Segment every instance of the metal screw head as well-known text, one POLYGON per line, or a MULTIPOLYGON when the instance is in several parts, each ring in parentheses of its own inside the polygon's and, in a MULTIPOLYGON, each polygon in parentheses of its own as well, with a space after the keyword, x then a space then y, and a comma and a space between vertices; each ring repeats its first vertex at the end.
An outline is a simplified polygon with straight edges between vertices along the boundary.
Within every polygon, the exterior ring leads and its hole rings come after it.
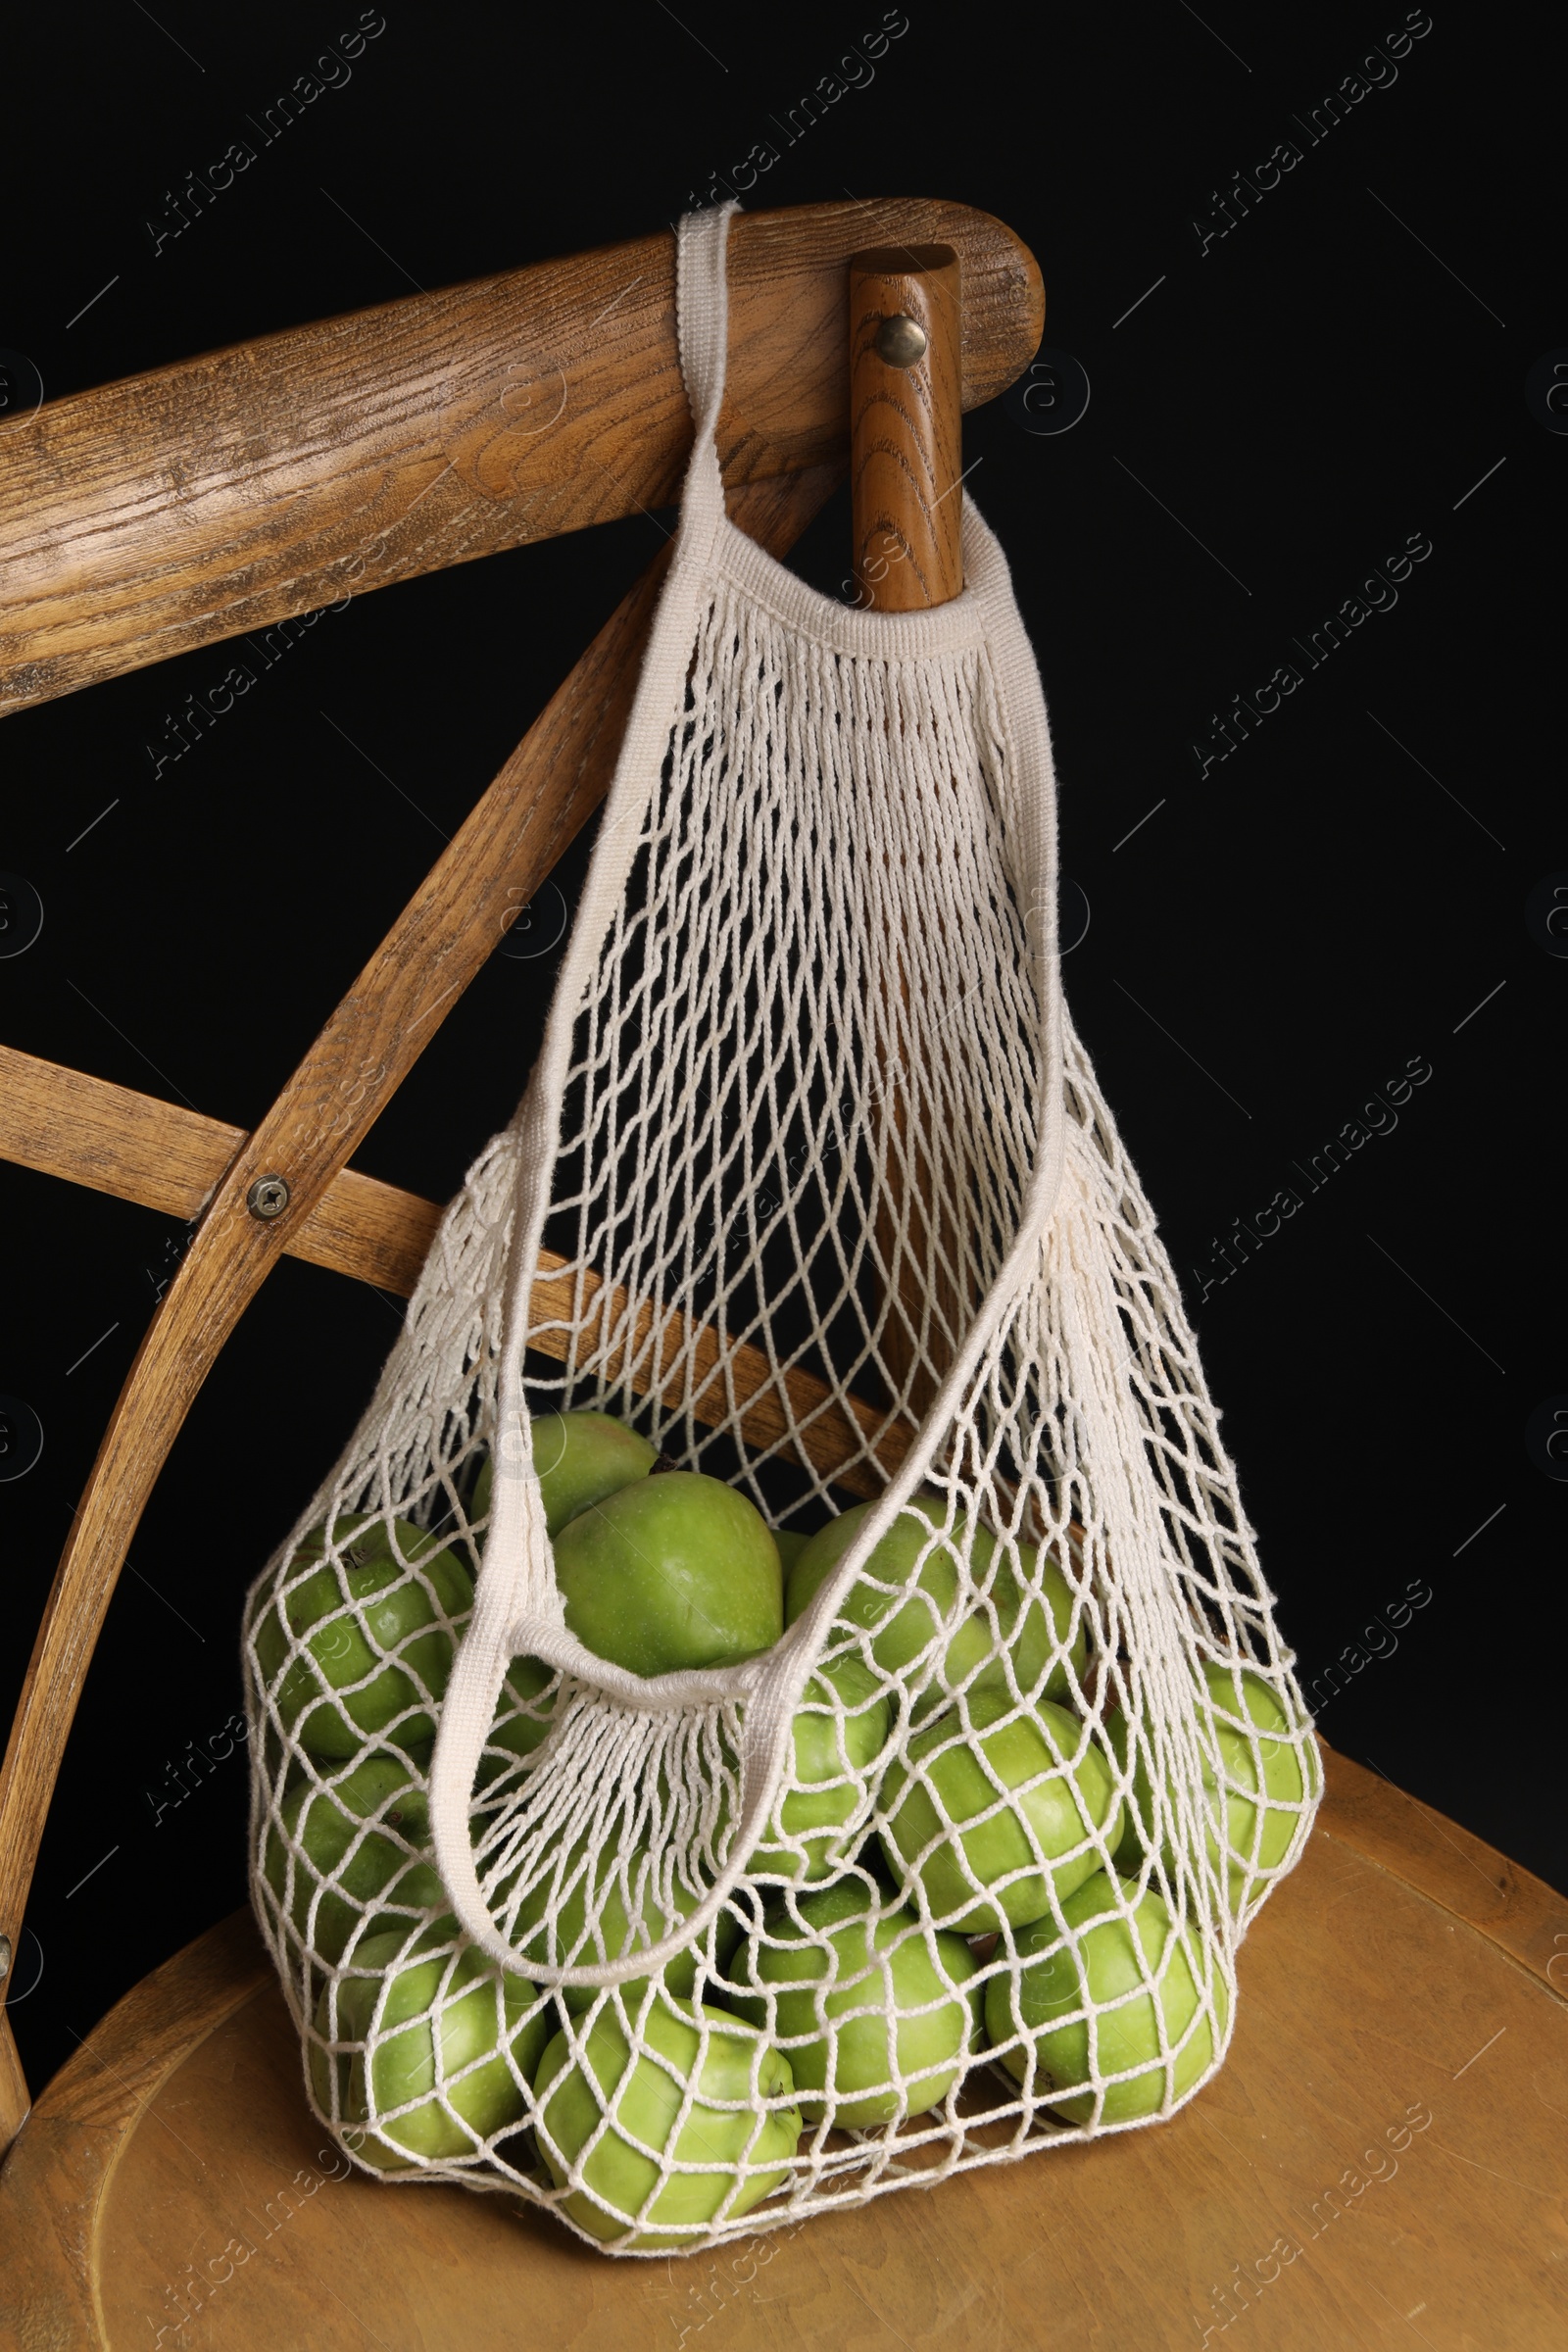
POLYGON ((905 315, 897 315, 883 319, 875 338, 875 348, 880 358, 888 365, 902 369, 912 367, 925 355, 928 340, 925 331, 918 321, 905 315))
POLYGON ((261 1221, 271 1221, 283 1213, 290 1201, 290 1188, 286 1180, 279 1175, 272 1174, 260 1177, 252 1186, 247 1195, 247 1205, 251 1214, 261 1221))
POLYGON ((9 1975, 12 1963, 13 1951, 10 1939, 0 1934, 0 1982, 9 1975))

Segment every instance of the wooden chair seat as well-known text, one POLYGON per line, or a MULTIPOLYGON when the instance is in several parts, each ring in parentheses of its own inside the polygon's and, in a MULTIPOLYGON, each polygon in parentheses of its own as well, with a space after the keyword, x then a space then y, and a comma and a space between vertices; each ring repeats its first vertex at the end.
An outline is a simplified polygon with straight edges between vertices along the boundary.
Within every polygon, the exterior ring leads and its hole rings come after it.
POLYGON ((304 2102, 298 2043, 248 1914, 236 1914, 178 1954, 122 2001, 37 2103, 0 2180, 5 2346, 337 2352, 493 2352, 521 2345, 615 2348, 748 2347, 1049 2346, 1053 2352, 1140 2352, 1215 2343, 1234 2327, 1256 2352, 1553 2352, 1568 2340, 1568 2008, 1553 1982, 1568 1979, 1568 1904, 1476 1839, 1331 1752, 1328 1794, 1307 1856, 1262 1913, 1244 1949, 1237 2036, 1227 2068, 1171 2125, 1041 2154, 683 2261, 612 2261, 587 2250, 548 2217, 510 2199, 347 2175, 304 2102))

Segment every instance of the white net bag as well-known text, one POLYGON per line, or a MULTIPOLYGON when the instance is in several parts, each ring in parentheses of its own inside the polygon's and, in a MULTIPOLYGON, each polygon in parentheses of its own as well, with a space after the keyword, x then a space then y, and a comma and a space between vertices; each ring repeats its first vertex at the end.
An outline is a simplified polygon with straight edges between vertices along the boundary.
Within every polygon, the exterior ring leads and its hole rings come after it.
POLYGON ((1218 2067, 1230 2034, 1244 1925, 1302 1847, 1319 1789, 1317 1759, 1165 1250, 1059 997, 1053 780, 1043 701, 999 547, 969 508, 961 597, 922 615, 856 614, 807 589, 726 521, 713 436, 723 379, 727 210, 681 224, 681 352, 699 428, 674 560, 539 1060, 515 1122, 486 1150, 446 1214, 377 1392, 342 1458, 250 1595, 254 1899, 301 2031, 313 2103, 364 2165, 392 2177, 521 2192, 613 2251, 665 2254, 1171 2112, 1218 2067))

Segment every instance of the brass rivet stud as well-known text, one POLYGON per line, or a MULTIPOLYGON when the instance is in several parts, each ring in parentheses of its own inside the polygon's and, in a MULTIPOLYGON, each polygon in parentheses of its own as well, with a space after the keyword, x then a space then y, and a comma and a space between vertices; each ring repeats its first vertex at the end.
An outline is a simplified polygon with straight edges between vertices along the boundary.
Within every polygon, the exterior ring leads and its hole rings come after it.
POLYGON ((903 369, 913 366, 926 354, 928 337, 918 321, 905 315, 896 315, 883 320, 875 336, 875 348, 879 356, 887 365, 903 369))

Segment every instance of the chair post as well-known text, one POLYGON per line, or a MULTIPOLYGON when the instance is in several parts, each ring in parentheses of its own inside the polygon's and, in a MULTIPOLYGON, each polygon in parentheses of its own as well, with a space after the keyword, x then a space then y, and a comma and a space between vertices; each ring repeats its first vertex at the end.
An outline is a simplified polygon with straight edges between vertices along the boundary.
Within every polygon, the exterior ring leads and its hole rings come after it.
MULTIPOLYGON (((849 270, 851 470, 854 572, 858 603, 880 612, 912 612, 945 605, 963 589, 961 546, 961 349, 964 325, 960 259, 950 244, 918 244, 870 248, 852 257, 849 270)), ((961 1235, 949 1208, 940 1210, 932 1141, 913 1131, 904 1043, 909 1032, 910 981, 904 939, 883 940, 888 975, 879 1146, 881 1178, 874 1227, 880 1277, 878 1349, 885 1375, 907 1424, 922 1420, 960 1334, 961 1235)), ((944 1152, 962 1148, 960 1137, 944 1138, 944 1152)))
MULTIPOLYGON (((0 2155, 12 2143, 26 2118, 30 2107, 29 2092, 8 2019, 0 2011, 0 2155)), ((12 1955, 7 1951, 8 1973, 12 1955)))

